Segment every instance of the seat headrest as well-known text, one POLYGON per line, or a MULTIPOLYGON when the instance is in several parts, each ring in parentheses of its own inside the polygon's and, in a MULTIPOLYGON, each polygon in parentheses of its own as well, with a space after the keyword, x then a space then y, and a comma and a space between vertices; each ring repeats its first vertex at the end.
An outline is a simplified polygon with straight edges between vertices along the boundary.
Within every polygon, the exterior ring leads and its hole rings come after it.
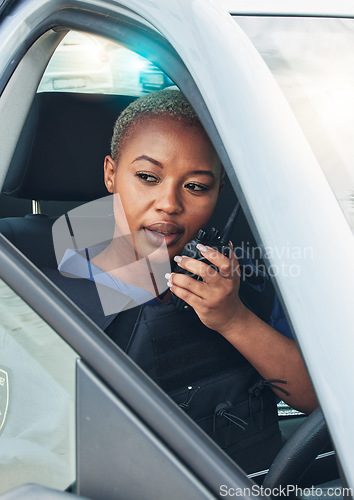
POLYGON ((105 196, 107 192, 103 180, 103 158, 110 153, 110 142, 115 121, 124 108, 136 98, 129 96, 81 94, 49 92, 36 94, 18 143, 12 162, 3 187, 3 193, 17 198, 42 200, 88 201, 105 196))

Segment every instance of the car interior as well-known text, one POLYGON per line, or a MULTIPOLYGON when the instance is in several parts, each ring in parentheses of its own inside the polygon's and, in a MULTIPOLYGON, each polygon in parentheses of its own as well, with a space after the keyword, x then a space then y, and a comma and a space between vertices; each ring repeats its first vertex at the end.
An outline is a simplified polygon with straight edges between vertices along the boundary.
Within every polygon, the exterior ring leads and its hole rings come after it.
MULTIPOLYGON (((56 253, 53 242, 52 227, 60 216, 70 217, 71 226, 75 226, 75 216, 69 212, 82 204, 105 197, 107 193, 103 180, 103 159, 109 152, 111 135, 115 120, 125 107, 138 96, 124 93, 77 92, 69 86, 67 90, 36 92, 30 100, 28 112, 24 113, 25 121, 18 139, 3 186, 0 198, 0 232, 38 268, 56 268, 62 256, 56 253)), ((335 456, 330 443, 323 449, 323 438, 314 456, 307 459, 312 465, 303 470, 304 450, 299 448, 299 484, 306 486, 323 483, 339 477, 335 456)), ((226 183, 209 226, 223 227, 237 200, 230 182, 227 178, 226 183)), ((279 419, 284 441, 289 441, 294 433, 308 417, 279 402, 279 419)), ((257 235, 253 234, 245 214, 242 210, 237 217, 231 238, 235 246, 246 245, 248 249, 257 248, 257 235)), ((269 318, 275 291, 270 280, 263 294, 251 289, 247 290, 250 300, 256 304, 256 313, 265 321, 269 318)), ((263 480, 267 471, 256 471, 249 476, 260 484, 263 480)), ((283 455, 279 457, 280 463, 286 461, 286 448, 283 455)), ((58 42, 58 33, 56 41, 52 43, 53 49, 58 42)), ((319 422, 313 422, 316 429, 319 422)), ((152 63, 156 64, 156 55, 152 63)), ((86 223, 80 219, 80 224, 86 223)))
MULTIPOLYGON (((4 217, 4 206, 0 227, 1 232, 39 268, 56 268, 61 259, 55 252, 53 243, 52 226, 61 214, 62 203, 66 202, 67 212, 79 205, 108 195, 103 181, 103 158, 109 153, 110 141, 114 123, 120 113, 135 97, 123 95, 86 94, 63 92, 44 92, 36 94, 23 129, 2 190, 3 201, 14 200, 27 201, 33 213, 24 213, 22 217, 4 217), (47 202, 48 214, 40 207, 47 202)), ((237 202, 231 186, 226 177, 226 183, 215 211, 209 225, 222 228, 237 202)), ((232 234, 235 247, 243 245, 251 250, 257 246, 243 213, 239 213, 232 234)), ((273 297, 270 285, 269 290, 259 302, 259 315, 265 319, 269 319, 273 297)))

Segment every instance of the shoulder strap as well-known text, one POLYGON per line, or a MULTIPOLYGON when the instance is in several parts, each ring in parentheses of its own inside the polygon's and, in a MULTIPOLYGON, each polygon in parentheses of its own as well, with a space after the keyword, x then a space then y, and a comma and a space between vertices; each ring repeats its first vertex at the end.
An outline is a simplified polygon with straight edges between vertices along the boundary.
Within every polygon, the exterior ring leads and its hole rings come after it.
POLYGON ((121 312, 115 317, 105 330, 105 332, 122 350, 127 351, 131 343, 136 331, 137 326, 139 322, 144 306, 138 306, 121 312))
POLYGON ((97 290, 95 282, 82 278, 63 276, 57 269, 43 268, 42 272, 57 286, 88 316, 101 328, 104 329, 111 323, 115 316, 115 314, 105 316, 97 290))

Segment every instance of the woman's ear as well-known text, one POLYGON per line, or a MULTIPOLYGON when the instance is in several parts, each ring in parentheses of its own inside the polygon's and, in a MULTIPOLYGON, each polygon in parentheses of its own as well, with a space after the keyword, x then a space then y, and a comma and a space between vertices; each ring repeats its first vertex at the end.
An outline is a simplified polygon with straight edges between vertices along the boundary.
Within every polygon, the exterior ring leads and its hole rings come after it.
POLYGON ((115 162, 111 156, 107 155, 104 160, 104 179, 105 185, 109 193, 114 193, 114 185, 116 169, 117 168, 115 162))

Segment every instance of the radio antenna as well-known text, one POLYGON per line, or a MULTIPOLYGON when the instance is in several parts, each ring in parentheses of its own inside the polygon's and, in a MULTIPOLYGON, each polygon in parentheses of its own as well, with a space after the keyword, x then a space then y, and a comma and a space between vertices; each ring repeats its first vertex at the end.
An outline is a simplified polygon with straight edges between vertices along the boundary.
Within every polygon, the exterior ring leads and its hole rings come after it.
POLYGON ((238 214, 240 210, 240 203, 241 202, 237 201, 236 205, 229 217, 228 221, 227 221, 221 236, 220 243, 222 245, 228 245, 232 231, 235 222, 237 218, 238 214))

